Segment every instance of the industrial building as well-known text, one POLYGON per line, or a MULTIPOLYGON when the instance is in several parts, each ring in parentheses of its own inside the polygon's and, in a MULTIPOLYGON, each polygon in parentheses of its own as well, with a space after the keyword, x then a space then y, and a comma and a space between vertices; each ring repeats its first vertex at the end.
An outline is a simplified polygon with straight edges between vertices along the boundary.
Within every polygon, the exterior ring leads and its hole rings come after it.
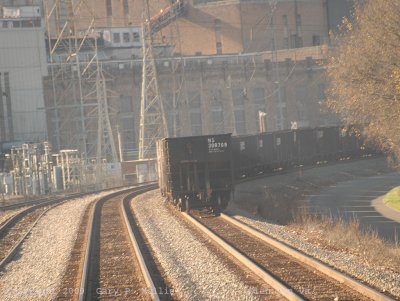
POLYGON ((43 141, 47 137, 43 84, 43 78, 48 75, 44 28, 40 7, 25 6, 18 8, 3 9, 0 18, 0 112, 0 141, 11 141, 15 140, 30 141, 43 141))
POLYGON ((257 0, 242 0, 114 1, 76 0, 12 1, 1 1, 0 51, 1 93, 0 127, 1 140, 41 141, 48 140, 54 151, 77 150, 82 161, 100 164, 152 157, 142 151, 151 147, 157 137, 206 134, 231 132, 238 135, 269 131, 334 124, 338 122, 337 118, 325 110, 325 77, 322 65, 329 47, 329 33, 336 29, 342 17, 350 14, 351 0, 257 0))

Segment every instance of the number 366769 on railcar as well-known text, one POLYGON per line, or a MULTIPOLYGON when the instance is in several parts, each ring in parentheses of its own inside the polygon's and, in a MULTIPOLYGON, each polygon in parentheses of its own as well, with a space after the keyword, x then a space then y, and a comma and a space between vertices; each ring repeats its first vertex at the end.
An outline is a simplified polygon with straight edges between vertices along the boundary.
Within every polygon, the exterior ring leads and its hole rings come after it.
POLYGON ((220 135, 196 136, 190 137, 168 138, 161 139, 157 143, 157 155, 159 179, 159 183, 161 194, 183 211, 187 211, 192 208, 203 208, 207 207, 215 209, 223 209, 227 206, 233 192, 234 186, 233 167, 231 145, 231 134, 222 134, 220 135))

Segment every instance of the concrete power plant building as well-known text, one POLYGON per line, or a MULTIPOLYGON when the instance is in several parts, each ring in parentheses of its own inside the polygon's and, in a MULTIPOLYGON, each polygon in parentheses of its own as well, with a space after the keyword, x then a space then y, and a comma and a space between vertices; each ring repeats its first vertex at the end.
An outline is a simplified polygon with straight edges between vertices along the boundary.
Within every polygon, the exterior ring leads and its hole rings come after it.
POLYGON ((43 78, 48 75, 44 28, 40 6, 22 6, 20 7, 2 7, 0 18, 0 141, 7 141, 17 140, 24 141, 42 141, 47 138, 46 119, 46 112, 44 102, 43 78))
MULTIPOLYGON (((154 35, 154 46, 160 91, 165 107, 169 131, 173 136, 230 132, 241 134, 257 133, 259 111, 265 112, 267 130, 289 129, 293 121, 299 126, 314 126, 337 123, 335 116, 322 111, 325 99, 325 79, 323 67, 319 64, 324 59, 329 43, 329 33, 340 21, 340 16, 348 13, 349 0, 304 0, 254 1, 232 0, 218 1, 196 0, 182 1, 185 5, 185 13, 163 23, 169 6, 177 1, 150 1, 150 11, 153 21, 159 25, 154 35)), ((23 139, 38 140, 48 137, 54 149, 86 149, 86 155, 92 158, 96 142, 96 122, 92 113, 97 103, 91 97, 93 81, 80 82, 79 70, 85 71, 84 62, 88 60, 89 46, 96 40, 99 62, 107 77, 106 84, 109 92, 110 120, 114 137, 120 137, 120 152, 125 159, 134 159, 137 155, 139 132, 142 69, 141 50, 141 29, 143 1, 83 0, 87 7, 72 14, 72 4, 79 1, 46 1, 2 1, 5 7, 38 6, 42 18, 34 16, 30 20, 10 15, 0 20, 0 66, 3 109, 0 113, 1 140, 23 139), (69 32, 80 47, 68 53, 69 32), (48 48, 57 44, 62 45, 50 57, 48 48), (75 22, 69 23, 68 34, 63 25, 72 17, 75 22), (97 25, 88 30, 93 15, 97 25)))

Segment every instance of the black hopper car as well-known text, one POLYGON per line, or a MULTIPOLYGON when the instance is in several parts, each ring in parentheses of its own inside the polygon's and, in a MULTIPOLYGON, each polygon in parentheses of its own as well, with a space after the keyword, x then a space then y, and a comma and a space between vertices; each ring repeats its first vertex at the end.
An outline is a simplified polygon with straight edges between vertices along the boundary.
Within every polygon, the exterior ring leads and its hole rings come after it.
POLYGON ((354 127, 332 126, 326 126, 317 128, 308 128, 292 130, 286 130, 249 135, 238 136, 232 137, 232 148, 234 163, 234 171, 236 179, 251 178, 260 174, 266 174, 281 170, 285 170, 296 167, 303 166, 310 166, 318 164, 365 156, 378 152, 372 146, 365 145, 363 139, 357 134, 361 130, 354 127))
POLYGON ((175 138, 166 138, 158 141, 157 148, 159 176, 159 183, 162 195, 175 204, 182 210, 197 207, 208 207, 224 209, 231 198, 234 186, 234 179, 252 178, 258 175, 303 166, 308 166, 365 156, 376 153, 376 150, 366 145, 361 137, 356 133, 361 131, 355 127, 327 126, 325 127, 287 130, 231 137, 231 134, 175 138))
POLYGON ((223 134, 221 135, 215 135, 172 138, 166 138, 162 139, 157 142, 157 155, 159 174, 159 184, 161 193, 166 199, 174 204, 182 211, 187 211, 192 208, 209 208, 217 211, 226 208, 231 197, 234 187, 234 175, 233 171, 231 134, 223 134))

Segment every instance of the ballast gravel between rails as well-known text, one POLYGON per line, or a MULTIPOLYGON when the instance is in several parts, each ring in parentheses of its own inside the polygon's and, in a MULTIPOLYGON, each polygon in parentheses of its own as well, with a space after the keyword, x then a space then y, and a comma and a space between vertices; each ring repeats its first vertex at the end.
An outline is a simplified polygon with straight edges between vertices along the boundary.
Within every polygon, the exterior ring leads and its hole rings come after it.
POLYGON ((0 206, 0 211, 6 211, 12 209, 16 209, 27 206, 34 205, 42 205, 48 202, 49 201, 53 201, 58 198, 58 200, 72 199, 75 198, 82 196, 82 193, 71 193, 73 194, 63 195, 55 195, 48 197, 22 202, 18 202, 20 203, 6 205, 0 206))
MULTIPOLYGON (((153 184, 146 184, 148 185, 139 186, 134 188, 130 188, 118 191, 96 200, 91 211, 90 218, 88 237, 85 254, 81 279, 80 286, 80 290, 79 301, 83 301, 87 300, 87 293, 89 269, 89 262, 91 257, 93 246, 92 242, 94 234, 94 218, 99 205, 100 201, 110 199, 124 193, 131 192, 136 195, 156 188, 157 186, 153 184)), ((151 288, 154 292, 156 291, 153 284, 151 288)), ((154 298, 154 295, 158 298, 158 294, 151 294, 154 298)), ((124 215, 126 215, 126 213, 123 209, 124 215)), ((128 229, 131 227, 127 224, 128 229)), ((143 263, 139 261, 140 265, 143 263)), ((153 300, 158 301, 160 300, 156 299, 153 300)), ((147 278, 146 283, 147 285, 147 278)))
POLYGON ((240 221, 225 214, 221 213, 221 218, 230 223, 236 226, 242 230, 256 237, 270 245, 271 245, 307 265, 334 279, 342 284, 344 284, 367 297, 377 301, 393 301, 395 300, 379 292, 374 289, 363 284, 341 273, 309 256, 304 254, 285 244, 263 233, 240 221))
POLYGON ((39 208, 39 207, 43 207, 52 203, 54 203, 65 200, 66 199, 57 199, 49 201, 34 205, 21 211, 7 219, 7 221, 3 223, 3 224, 0 228, 0 234, 1 234, 6 230, 9 225, 26 214, 30 213, 30 212, 35 210, 39 208))
MULTIPOLYGON (((15 244, 13 248, 3 259, 0 263, 0 270, 11 260, 18 249, 22 244, 26 238, 44 215, 50 210, 67 202, 69 200, 63 200, 65 201, 61 201, 53 206, 50 207, 43 211, 32 225, 19 241, 15 244)), ((21 213, 26 213, 34 210, 47 205, 50 205, 51 202, 44 204, 37 205, 33 210, 32 207, 27 210, 26 210, 21 213)), ((9 223, 9 222, 13 221, 15 216, 14 216, 1 228, 0 232, 4 231, 9 223)), ((59 201, 58 199, 57 201, 53 201, 55 202, 59 201)))
MULTIPOLYGON (((68 194, 54 194, 50 196, 55 197, 53 198, 59 197, 59 200, 78 198, 87 195, 95 194, 101 192, 119 189, 125 189, 128 187, 126 186, 116 186, 118 187, 113 187, 105 189, 96 190, 85 192, 76 192, 68 194)), ((27 206, 32 205, 40 205, 44 203, 49 200, 50 197, 46 197, 38 199, 20 202, 19 202, 15 204, 4 205, 0 206, 0 211, 4 211, 12 209, 16 209, 27 206)), ((156 181, 151 181, 144 183, 147 184, 156 183, 156 181)))
POLYGON ((264 281, 274 289, 281 295, 291 301, 303 301, 304 299, 299 295, 294 292, 291 288, 287 286, 279 280, 269 273, 261 268, 257 265, 251 260, 242 254, 229 244, 222 239, 217 235, 199 222, 187 213, 181 213, 185 218, 197 228, 209 237, 226 251, 239 261, 248 269, 264 281))

